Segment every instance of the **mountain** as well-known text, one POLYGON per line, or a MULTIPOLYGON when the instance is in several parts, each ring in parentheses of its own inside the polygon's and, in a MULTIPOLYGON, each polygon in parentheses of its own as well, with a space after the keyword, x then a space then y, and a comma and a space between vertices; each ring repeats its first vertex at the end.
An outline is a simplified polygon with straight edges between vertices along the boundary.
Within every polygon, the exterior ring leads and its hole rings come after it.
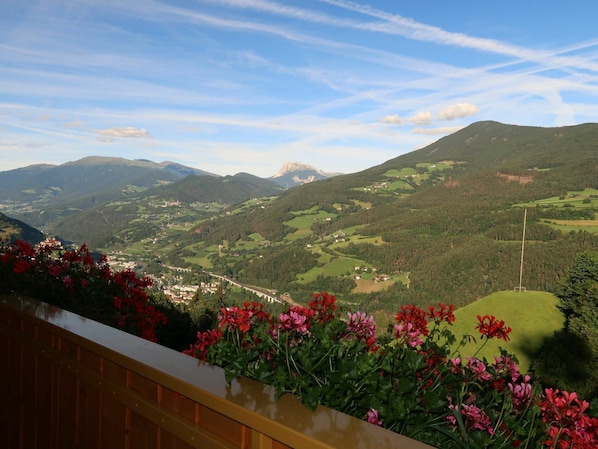
POLYGON ((35 165, 8 171, 0 172, 0 202, 4 207, 5 212, 40 229, 51 230, 53 223, 73 213, 126 197, 141 191, 175 182, 190 174, 201 176, 213 175, 207 172, 190 168, 171 162, 163 162, 159 164, 145 160, 129 160, 122 158, 114 158, 93 156, 59 165, 35 165))
POLYGON ((177 195, 186 195, 181 189, 191 189, 188 193, 195 197, 195 201, 214 201, 229 205, 256 195, 280 193, 276 185, 286 188, 316 179, 322 179, 331 175, 301 163, 287 163, 278 174, 268 180, 248 174, 240 173, 234 176, 221 177, 212 173, 169 161, 157 163, 144 159, 130 160, 122 158, 92 156, 59 165, 40 164, 12 170, 0 172, 0 203, 9 215, 52 233, 55 225, 69 215, 97 207, 115 201, 130 197, 150 189, 164 187, 164 196, 178 190, 177 195), (167 186, 188 177, 207 178, 203 181, 190 180, 185 188, 182 184, 169 190, 167 186))
POLYGON ((244 173, 240 173, 233 176, 222 177, 189 175, 178 181, 168 184, 155 187, 108 202, 67 216, 52 226, 52 233, 73 241, 84 241, 90 246, 122 245, 159 234, 163 226, 172 226, 179 222, 182 224, 205 218, 216 212, 250 199, 268 197, 279 195, 284 189, 274 182, 244 173))
POLYGON ((326 173, 310 165, 299 162, 293 162, 289 161, 284 163, 281 169, 273 176, 270 179, 274 181, 283 187, 288 188, 339 175, 336 173, 326 173))

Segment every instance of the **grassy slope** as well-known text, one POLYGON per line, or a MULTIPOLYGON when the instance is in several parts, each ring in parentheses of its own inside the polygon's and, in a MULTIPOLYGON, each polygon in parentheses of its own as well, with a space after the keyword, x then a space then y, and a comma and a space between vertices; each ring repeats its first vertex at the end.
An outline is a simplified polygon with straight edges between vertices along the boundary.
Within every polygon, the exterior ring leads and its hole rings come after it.
POLYGON ((499 355, 499 347, 503 347, 507 351, 516 355, 519 360, 522 373, 527 371, 530 363, 530 355, 539 348, 545 338, 550 337, 557 330, 562 328, 564 321, 564 317, 557 307, 559 300, 551 293, 535 291, 521 292, 504 291, 492 294, 455 311, 456 321, 452 326, 452 330, 458 339, 463 335, 467 334, 476 336, 477 343, 469 343, 460 351, 462 355, 473 355, 482 342, 480 335, 475 328, 477 322, 477 315, 493 315, 498 319, 504 320, 507 326, 512 328, 509 342, 493 339, 487 343, 477 357, 485 357, 492 362, 494 355, 499 355))

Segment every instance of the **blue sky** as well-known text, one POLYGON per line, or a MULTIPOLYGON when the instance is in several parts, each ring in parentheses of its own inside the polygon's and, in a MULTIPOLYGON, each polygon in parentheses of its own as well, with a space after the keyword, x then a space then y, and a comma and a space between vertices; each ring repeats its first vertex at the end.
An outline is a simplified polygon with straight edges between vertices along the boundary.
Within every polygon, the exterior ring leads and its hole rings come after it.
POLYGON ((592 0, 565 2, 561 0, 480 2, 467 0, 376 1, 320 0, 0 0, 0 171, 41 163, 59 164, 92 155, 177 162, 221 175, 248 172, 265 178, 274 175, 285 161, 300 161, 329 172, 357 172, 422 147, 479 120, 493 120, 518 125, 561 126, 598 121, 598 3, 592 0))

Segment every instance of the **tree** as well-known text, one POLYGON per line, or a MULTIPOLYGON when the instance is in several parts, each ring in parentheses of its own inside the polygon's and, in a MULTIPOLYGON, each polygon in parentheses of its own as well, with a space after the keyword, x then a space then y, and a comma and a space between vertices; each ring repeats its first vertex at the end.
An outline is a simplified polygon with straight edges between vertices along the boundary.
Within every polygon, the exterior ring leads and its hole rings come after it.
POLYGON ((166 315, 167 319, 166 325, 159 327, 156 331, 158 342, 162 345, 178 351, 186 349, 196 338, 198 330, 203 330, 193 322, 192 318, 187 310, 181 306, 174 303, 161 291, 155 289, 148 292, 148 294, 152 305, 166 315))
POLYGON ((188 312, 195 326, 199 329, 203 331, 212 327, 216 320, 218 312, 218 307, 215 300, 209 301, 204 295, 200 286, 187 306, 188 312))
POLYGON ((598 252, 583 252, 577 256, 575 264, 569 271, 564 281, 557 290, 557 295, 561 300, 560 308, 566 317, 565 329, 570 333, 579 336, 586 341, 594 359, 598 362, 598 252))
POLYGON ((557 289, 556 294, 561 301, 560 308, 565 316, 565 327, 544 343, 542 347, 534 357, 531 368, 537 379, 546 386, 572 391, 576 391, 587 399, 598 398, 598 252, 583 252, 578 254, 575 262, 557 289))

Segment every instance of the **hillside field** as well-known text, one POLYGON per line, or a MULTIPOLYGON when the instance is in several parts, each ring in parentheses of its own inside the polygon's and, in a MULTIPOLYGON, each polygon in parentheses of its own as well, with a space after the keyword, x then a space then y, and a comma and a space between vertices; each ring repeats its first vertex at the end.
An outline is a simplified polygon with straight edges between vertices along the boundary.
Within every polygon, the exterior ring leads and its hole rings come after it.
POLYGON ((499 347, 503 347, 510 353, 515 354, 519 361, 521 372, 526 372, 530 365, 530 357, 542 344, 544 340, 551 337, 554 332, 562 328, 564 324, 564 316, 557 307, 559 299, 551 293, 536 291, 517 292, 513 291, 502 291, 490 295, 456 310, 455 314, 456 320, 451 329, 459 341, 462 336, 468 334, 474 336, 476 341, 468 343, 459 351, 464 356, 473 356, 483 342, 479 333, 475 328, 478 315, 494 315, 497 319, 504 320, 506 325, 512 328, 509 342, 495 339, 490 340, 476 356, 480 358, 485 357, 489 362, 493 362, 493 356, 500 354, 499 347))

